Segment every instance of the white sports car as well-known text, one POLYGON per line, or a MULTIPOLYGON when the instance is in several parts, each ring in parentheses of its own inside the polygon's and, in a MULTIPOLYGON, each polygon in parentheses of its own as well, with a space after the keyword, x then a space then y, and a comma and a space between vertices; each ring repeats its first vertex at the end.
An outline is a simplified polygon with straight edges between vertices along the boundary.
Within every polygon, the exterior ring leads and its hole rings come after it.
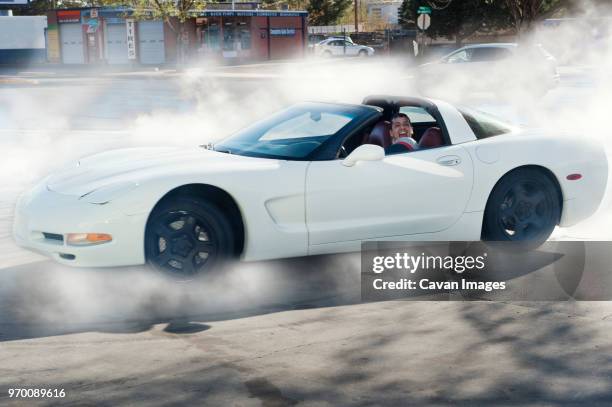
POLYGON ((607 161, 602 148, 581 138, 572 139, 514 127, 479 112, 438 101, 405 97, 371 96, 360 105, 325 103, 302 103, 290 107, 208 148, 139 148, 110 151, 82 159, 46 179, 19 199, 15 214, 14 237, 19 244, 45 254, 62 263, 77 266, 118 266, 151 263, 154 267, 182 278, 214 268, 218 260, 232 257, 247 261, 359 250, 362 240, 519 240, 544 241, 557 225, 570 226, 590 216, 599 207, 607 182, 607 161), (390 153, 389 120, 397 113, 405 113, 411 120, 417 148, 390 153))

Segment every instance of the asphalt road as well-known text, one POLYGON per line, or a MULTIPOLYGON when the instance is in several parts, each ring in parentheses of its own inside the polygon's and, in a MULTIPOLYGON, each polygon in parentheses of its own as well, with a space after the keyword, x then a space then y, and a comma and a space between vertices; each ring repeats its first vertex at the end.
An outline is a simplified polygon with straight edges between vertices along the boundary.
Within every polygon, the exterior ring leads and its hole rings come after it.
MULTIPOLYGON (((0 164, 0 405, 86 405, 326 405, 486 405, 498 402, 505 405, 609 405, 612 400, 612 305, 608 302, 478 300, 474 301, 433 301, 431 297, 360 304, 359 256, 354 254, 239 265, 223 276, 192 286, 172 284, 145 269, 77 270, 60 266, 14 246, 10 237, 12 210, 17 194, 50 171, 78 157, 115 147, 162 144, 191 145, 214 140, 290 102, 307 99, 358 101, 369 93, 412 94, 411 72, 399 61, 351 61, 196 69, 186 72, 154 72, 141 75, 94 75, 12 74, 0 87, 0 144, 9 154, 0 164), (66 399, 10 400, 9 387, 66 389, 66 399)), ((606 100, 594 78, 580 70, 567 70, 561 86, 530 107, 481 95, 468 99, 469 103, 519 121, 538 123, 564 112, 570 119, 556 118, 564 127, 598 130, 596 105, 606 100)), ((555 238, 611 239, 608 202, 592 221, 573 229, 556 231, 555 238)), ((552 298, 568 298, 551 274, 549 263, 512 279, 520 287, 552 287, 552 298)))

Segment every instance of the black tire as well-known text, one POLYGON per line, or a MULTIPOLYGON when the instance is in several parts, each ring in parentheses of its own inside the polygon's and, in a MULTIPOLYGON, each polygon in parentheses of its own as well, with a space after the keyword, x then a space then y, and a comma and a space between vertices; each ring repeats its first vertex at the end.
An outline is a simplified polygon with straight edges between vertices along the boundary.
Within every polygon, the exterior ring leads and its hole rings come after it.
POLYGON ((221 268, 234 255, 234 232, 229 221, 220 209, 210 203, 199 199, 188 197, 178 197, 162 203, 152 213, 147 224, 145 235, 145 253, 147 262, 155 269, 178 281, 187 281, 213 273, 221 268))
POLYGON ((366 57, 368 56, 368 52, 365 50, 361 50, 358 52, 358 56, 361 57, 366 57))
POLYGON ((531 168, 526 168, 513 171, 503 177, 494 188, 488 200, 485 211, 483 226, 483 239, 489 241, 509 241, 526 242, 530 248, 539 246, 548 238, 560 220, 561 208, 560 195, 556 184, 543 171, 531 168))

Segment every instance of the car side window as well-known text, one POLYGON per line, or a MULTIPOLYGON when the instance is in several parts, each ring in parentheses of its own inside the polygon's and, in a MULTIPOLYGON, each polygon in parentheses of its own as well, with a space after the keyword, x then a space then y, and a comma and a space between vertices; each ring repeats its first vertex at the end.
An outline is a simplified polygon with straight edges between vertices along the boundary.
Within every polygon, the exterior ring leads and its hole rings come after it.
POLYGON ((417 145, 416 150, 418 150, 441 147, 447 145, 447 141, 445 139, 441 128, 441 124, 424 107, 407 105, 405 106, 399 106, 399 112, 407 115, 412 126, 413 131, 412 138, 416 141, 417 145))
POLYGON ((481 112, 466 108, 461 108, 460 112, 475 135, 477 139, 481 139, 511 132, 513 130, 512 126, 490 115, 481 112))
POLYGON ((503 60, 512 56, 511 52, 507 49, 498 47, 493 47, 489 48, 483 47, 481 48, 474 48, 473 51, 471 61, 474 62, 486 62, 503 60))
POLYGON ((469 62, 471 61, 471 57, 472 51, 471 49, 464 49, 455 52, 447 57, 445 62, 448 63, 462 63, 469 62))
POLYGON ((412 124, 436 122, 435 118, 428 113, 424 108, 415 106, 402 106, 399 110, 400 113, 406 114, 409 118, 412 124))

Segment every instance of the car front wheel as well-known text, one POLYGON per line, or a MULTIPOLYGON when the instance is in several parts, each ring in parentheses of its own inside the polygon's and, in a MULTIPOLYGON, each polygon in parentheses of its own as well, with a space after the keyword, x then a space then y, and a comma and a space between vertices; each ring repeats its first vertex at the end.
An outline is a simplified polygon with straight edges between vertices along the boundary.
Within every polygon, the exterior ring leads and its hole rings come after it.
POLYGON ((561 203, 557 187, 551 179, 542 172, 535 169, 527 168, 513 171, 502 178, 494 188, 488 200, 484 215, 483 236, 484 240, 495 241, 513 241, 530 242, 534 245, 538 245, 544 242, 551 234, 559 221, 561 212, 561 203))
POLYGON ((231 226, 225 215, 214 204, 194 198, 180 197, 162 203, 154 210, 149 219, 145 235, 145 252, 147 261, 151 266, 176 280, 187 281, 210 273, 216 270, 227 260, 231 257, 234 251, 234 238, 231 226))

